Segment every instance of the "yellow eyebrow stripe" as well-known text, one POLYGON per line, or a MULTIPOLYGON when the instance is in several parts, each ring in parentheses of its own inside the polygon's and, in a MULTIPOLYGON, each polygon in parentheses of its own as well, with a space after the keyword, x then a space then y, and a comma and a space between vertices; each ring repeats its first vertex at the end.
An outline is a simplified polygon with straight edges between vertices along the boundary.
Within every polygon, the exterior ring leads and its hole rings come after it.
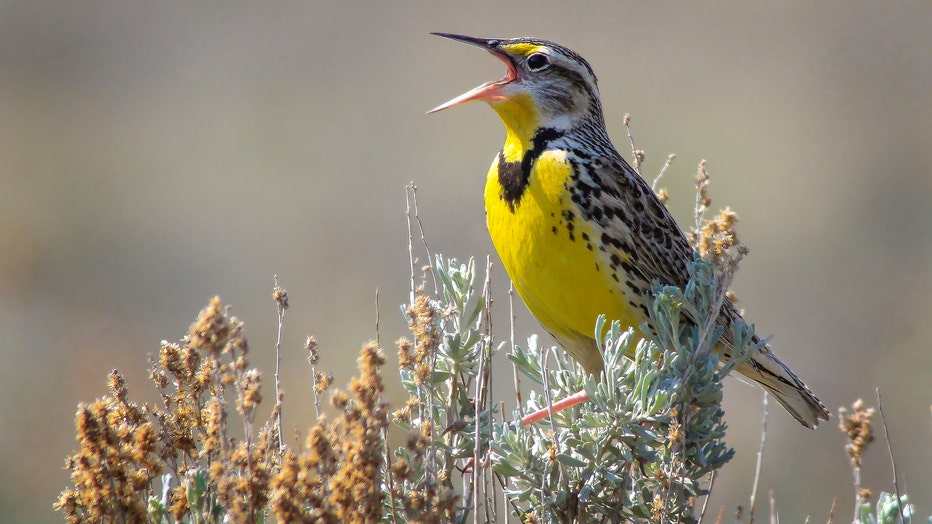
POLYGON ((520 55, 527 56, 535 52, 544 50, 544 47, 539 45, 527 43, 518 43, 506 46, 503 46, 508 52, 520 55))

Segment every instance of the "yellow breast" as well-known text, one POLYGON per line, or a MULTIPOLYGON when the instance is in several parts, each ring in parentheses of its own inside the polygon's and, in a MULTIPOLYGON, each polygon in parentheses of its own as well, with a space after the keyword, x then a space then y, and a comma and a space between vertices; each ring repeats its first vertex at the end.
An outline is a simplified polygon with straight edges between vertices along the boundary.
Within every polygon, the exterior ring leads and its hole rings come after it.
POLYGON ((633 310, 624 296, 623 284, 613 281, 599 252, 599 240, 588 223, 576 213, 566 185, 571 182, 572 169, 563 150, 551 150, 543 153, 534 164, 526 189, 513 209, 502 197, 503 189, 499 180, 497 159, 493 164, 487 178, 485 196, 488 228, 494 245, 517 291, 531 312, 590 373, 601 368, 601 358, 593 343, 596 317, 604 313, 609 320, 618 320, 627 326, 636 326, 641 322, 639 311, 633 310))

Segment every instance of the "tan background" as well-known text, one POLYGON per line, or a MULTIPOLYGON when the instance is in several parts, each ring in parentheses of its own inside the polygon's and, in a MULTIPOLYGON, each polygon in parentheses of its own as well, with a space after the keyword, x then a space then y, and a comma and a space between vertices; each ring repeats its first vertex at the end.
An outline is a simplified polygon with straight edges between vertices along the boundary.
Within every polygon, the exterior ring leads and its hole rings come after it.
MULTIPOLYGON (((145 376, 146 357, 162 339, 178 339, 210 296, 218 293, 246 321, 256 364, 271 378, 276 309, 270 298, 273 275, 279 274, 293 301, 285 331, 286 427, 307 427, 309 374, 301 347, 305 334, 316 334, 339 384, 348 379, 358 345, 375 336, 374 289, 381 289, 381 340, 391 341, 404 332, 398 306, 408 295, 403 186, 412 178, 419 184, 421 213, 433 248, 448 255, 483 258, 492 249, 484 229, 481 192, 485 172, 504 135, 494 112, 478 105, 426 117, 425 110, 503 72, 502 65, 481 52, 427 35, 431 30, 495 36, 533 35, 557 40, 587 56, 599 76, 611 135, 627 155, 622 116, 631 112, 638 146, 649 151, 646 172, 655 173, 669 151, 680 156, 667 178, 675 214, 686 222, 692 215, 691 177, 700 158, 709 158, 715 203, 737 209, 744 238, 753 250, 735 284, 750 318, 832 409, 882 388, 901 478, 927 517, 932 511, 930 439, 932 272, 932 10, 926 2, 786 2, 769 7, 739 2, 584 3, 502 2, 484 4, 267 2, 34 2, 5 2, 0 9, 0 512, 4 522, 56 522, 49 505, 67 481, 62 459, 74 446, 72 421, 76 403, 102 395, 107 371, 120 368, 137 400, 154 396, 145 376)), ((826 521, 833 497, 839 497, 838 522, 850 520, 851 477, 836 420, 813 434, 772 407, 759 506, 773 489, 782 522, 826 521)), ((731 380, 725 392, 731 442, 739 454, 717 481, 712 511, 747 503, 760 429, 760 392, 731 380)), ((864 485, 876 491, 893 489, 887 451, 879 444, 867 456, 864 485)), ((538 328, 520 308, 519 339, 538 328)), ((503 298, 507 279, 496 273, 495 290, 503 298)))

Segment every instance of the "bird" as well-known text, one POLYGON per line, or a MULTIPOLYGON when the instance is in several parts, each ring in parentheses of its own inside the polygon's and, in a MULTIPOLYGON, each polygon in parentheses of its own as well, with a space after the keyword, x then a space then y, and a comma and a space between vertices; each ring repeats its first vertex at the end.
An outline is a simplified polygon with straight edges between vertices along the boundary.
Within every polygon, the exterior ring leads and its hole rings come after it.
MULTIPOLYGON (((684 289, 689 280, 687 265, 694 259, 693 247, 655 191, 619 153, 608 137, 595 73, 583 56, 555 42, 534 38, 483 38, 447 33, 432 34, 484 49, 503 62, 508 70, 501 80, 486 82, 428 112, 432 113, 474 101, 484 101, 497 113, 505 127, 505 141, 488 171, 484 192, 487 226, 495 249, 516 290, 530 312, 587 373, 599 377, 605 365, 595 339, 595 324, 599 314, 640 331, 639 326, 649 326, 648 301, 654 282, 684 289)), ((768 392, 803 426, 814 429, 821 420, 829 420, 829 412, 807 386, 769 347, 755 338, 760 347, 736 370, 768 392)), ((726 299, 717 320, 720 326, 745 321, 737 308, 726 299)), ((583 391, 553 406, 554 410, 585 401, 588 397, 583 391)), ((730 329, 723 333, 722 351, 727 354, 732 344, 730 329)), ((522 419, 526 424, 545 415, 522 419)))

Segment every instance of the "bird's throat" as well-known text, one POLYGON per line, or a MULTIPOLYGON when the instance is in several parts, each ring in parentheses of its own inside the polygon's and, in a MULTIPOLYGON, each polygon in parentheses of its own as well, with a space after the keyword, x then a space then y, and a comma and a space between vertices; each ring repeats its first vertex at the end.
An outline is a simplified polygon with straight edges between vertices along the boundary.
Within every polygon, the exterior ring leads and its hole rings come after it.
POLYGON ((530 183, 534 164, 547 149, 551 146, 552 142, 562 137, 565 132, 547 127, 537 128, 529 141, 529 147, 522 148, 520 155, 520 160, 509 160, 510 155, 513 159, 519 155, 509 154, 507 140, 505 146, 498 156, 498 177, 501 188, 501 197, 508 205, 512 213, 515 213, 527 188, 530 183))
POLYGON ((502 151, 505 156, 505 161, 512 162, 519 162, 523 159, 525 152, 531 149, 533 136, 540 126, 539 116, 534 104, 534 100, 530 96, 519 94, 498 102, 490 103, 491 107, 495 110, 501 119, 506 129, 506 140, 502 151))

